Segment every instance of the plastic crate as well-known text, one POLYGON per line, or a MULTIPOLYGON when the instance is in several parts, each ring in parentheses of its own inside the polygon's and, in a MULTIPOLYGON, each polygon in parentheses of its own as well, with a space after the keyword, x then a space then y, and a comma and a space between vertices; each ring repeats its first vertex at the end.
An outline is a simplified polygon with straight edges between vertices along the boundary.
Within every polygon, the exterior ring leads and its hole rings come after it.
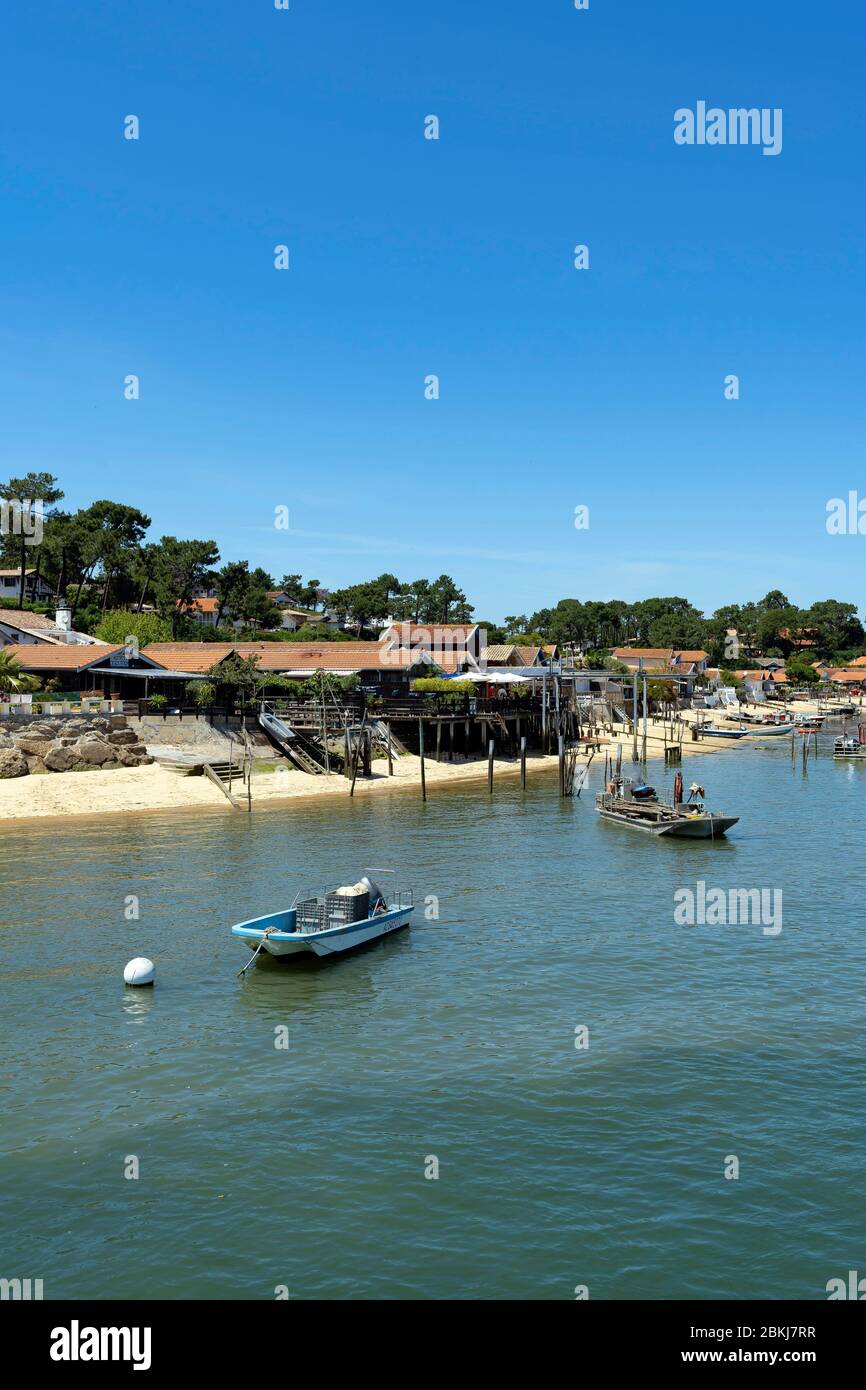
POLYGON ((369 893, 354 895, 340 895, 332 891, 326 895, 325 901, 326 917, 329 925, 346 924, 364 920, 369 916, 369 893))

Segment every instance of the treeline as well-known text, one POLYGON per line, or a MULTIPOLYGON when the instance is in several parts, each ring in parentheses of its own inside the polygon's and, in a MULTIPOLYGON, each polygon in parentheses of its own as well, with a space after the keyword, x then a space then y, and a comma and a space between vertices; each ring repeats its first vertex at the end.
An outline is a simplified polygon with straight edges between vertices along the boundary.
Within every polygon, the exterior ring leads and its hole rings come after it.
POLYGON ((155 542, 147 539, 152 519, 136 507, 105 499, 72 513, 60 507, 65 494, 53 474, 32 472, 0 483, 0 497, 6 504, 16 503, 26 518, 34 503, 41 503, 44 517, 40 539, 29 525, 6 526, 0 536, 0 562, 4 568, 17 568, 21 575, 17 606, 27 607, 24 569, 35 571, 34 593, 40 579, 49 584, 57 599, 66 598, 71 610, 73 628, 117 642, 132 632, 142 640, 235 638, 239 622, 243 634, 295 640, 318 639, 348 640, 346 635, 323 621, 333 611, 351 627, 353 635, 372 636, 372 624, 389 616, 419 622, 467 621, 474 610, 449 575, 402 584, 392 573, 330 593, 317 579, 290 573, 279 578, 242 560, 220 564, 219 548, 213 539, 181 539, 167 534, 155 542), (295 634, 281 629, 281 610, 268 595, 278 590, 284 594, 290 605, 308 614, 310 620, 295 634), (217 602, 215 627, 198 624, 188 613, 197 592, 212 592, 217 602))
POLYGON ((791 660, 823 658, 840 662, 863 651, 866 639, 856 605, 828 598, 801 609, 776 589, 755 602, 721 607, 708 617, 683 597, 658 597, 635 602, 565 599, 531 614, 511 614, 501 624, 483 620, 450 575, 407 582, 390 573, 330 592, 319 580, 292 573, 278 578, 241 560, 223 564, 215 541, 164 536, 156 542, 146 539, 152 520, 137 508, 105 499, 76 512, 63 511, 59 480, 49 473, 30 473, 0 485, 0 500, 44 504, 44 524, 40 544, 26 544, 29 538, 10 529, 0 537, 2 567, 34 569, 72 608, 74 627, 119 642, 132 630, 144 640, 234 638, 237 630, 226 621, 240 622, 243 634, 287 640, 347 640, 347 634, 325 624, 326 615, 336 614, 354 637, 373 637, 384 619, 428 624, 476 621, 487 629, 488 643, 549 643, 605 655, 616 645, 705 649, 714 665, 748 668, 755 653, 791 660), (217 627, 198 624, 186 612, 197 590, 213 591, 217 601, 217 627), (281 629, 280 610, 267 595, 276 590, 284 592, 291 605, 309 615, 309 621, 292 635, 281 629))
POLYGON ((555 607, 506 619, 509 637, 554 642, 590 650, 608 651, 617 645, 707 650, 713 665, 748 668, 753 653, 787 659, 808 651, 810 658, 836 659, 859 654, 866 641, 856 604, 826 598, 804 609, 792 604, 784 593, 775 589, 758 601, 721 607, 708 617, 681 596, 663 597, 634 602, 561 600, 555 607))

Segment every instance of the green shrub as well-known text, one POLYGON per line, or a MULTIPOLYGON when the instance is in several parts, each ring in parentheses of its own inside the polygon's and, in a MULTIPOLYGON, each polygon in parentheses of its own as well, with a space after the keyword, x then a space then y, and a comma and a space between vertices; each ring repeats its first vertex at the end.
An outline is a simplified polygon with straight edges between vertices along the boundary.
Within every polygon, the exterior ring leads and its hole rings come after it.
POLYGON ((213 705, 216 694, 216 686, 210 681, 189 681, 185 687, 185 695, 188 701, 201 709, 213 705))
POLYGON ((128 638, 136 638, 140 650, 152 642, 162 642, 171 641, 171 626, 153 613, 138 613, 117 609, 107 611, 101 618, 94 635, 101 641, 125 645, 128 638))
POLYGON ((475 691, 475 683, 469 680, 461 680, 433 677, 416 678, 412 683, 412 689, 417 693, 437 693, 458 694, 462 697, 473 695, 475 691))

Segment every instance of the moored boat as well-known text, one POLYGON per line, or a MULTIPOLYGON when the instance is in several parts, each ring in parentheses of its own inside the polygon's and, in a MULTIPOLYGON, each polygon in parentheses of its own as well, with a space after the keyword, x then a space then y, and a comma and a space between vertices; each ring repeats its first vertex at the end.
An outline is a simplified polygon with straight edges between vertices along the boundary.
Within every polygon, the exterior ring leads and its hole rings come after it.
POLYGON ((860 723, 857 734, 844 733, 834 739, 833 759, 843 759, 866 760, 866 723, 860 723))
POLYGON ((794 727, 792 723, 755 723, 750 726, 746 732, 751 736, 783 736, 791 733, 794 727))
POLYGON ((654 793, 647 797, 647 788, 637 788, 626 778, 614 778, 608 785, 607 790, 596 797, 596 809, 602 819, 658 836, 670 836, 680 838, 718 838, 739 821, 738 817, 706 810, 703 801, 704 789, 694 782, 690 788, 688 800, 682 801, 682 777, 679 772, 676 776, 672 803, 661 802, 654 793), (639 789, 642 795, 635 795, 639 789))
POLYGON ((254 952, 248 966, 261 949, 278 958, 301 955, 330 956, 341 954, 409 925, 414 909, 412 890, 391 891, 390 898, 366 874, 355 884, 314 896, 297 896, 291 907, 234 925, 231 929, 232 935, 254 952))

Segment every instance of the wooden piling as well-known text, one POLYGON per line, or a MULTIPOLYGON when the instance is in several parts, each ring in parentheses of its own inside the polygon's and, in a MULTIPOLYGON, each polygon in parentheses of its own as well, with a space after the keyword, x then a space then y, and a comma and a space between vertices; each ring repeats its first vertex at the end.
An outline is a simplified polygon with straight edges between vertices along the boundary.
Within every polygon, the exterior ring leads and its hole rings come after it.
POLYGON ((422 801, 426 802, 427 797, 426 788, 425 762, 424 751, 424 734, 423 719, 419 719, 419 740, 420 762, 421 784, 422 801))
POLYGON ((558 755, 559 777, 559 788, 561 797, 565 796, 565 741, 561 732, 558 736, 558 755))
POLYGON ((393 776, 393 757, 391 735, 390 721, 386 721, 385 725, 387 738, 387 749, 389 776, 393 776))
POLYGON ((524 734, 520 739, 521 774, 522 786, 525 791, 526 785, 526 737, 524 734))
POLYGON ((493 787, 494 765, 494 740, 490 739, 488 743, 488 791, 492 795, 493 787))

